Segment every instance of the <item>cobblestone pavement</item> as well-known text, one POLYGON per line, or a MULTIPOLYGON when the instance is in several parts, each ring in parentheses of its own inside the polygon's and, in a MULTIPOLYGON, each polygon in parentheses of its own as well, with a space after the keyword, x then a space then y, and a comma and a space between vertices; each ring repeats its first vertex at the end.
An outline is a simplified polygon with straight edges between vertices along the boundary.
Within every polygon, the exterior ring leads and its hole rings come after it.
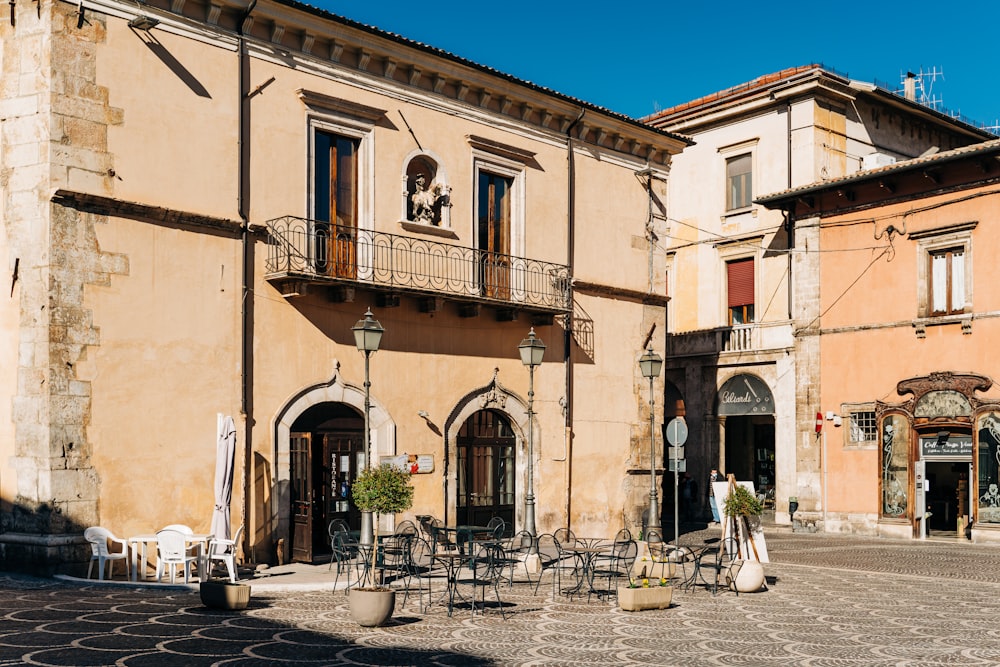
MULTIPOLYGON (((544 581, 537 597, 522 583, 501 591, 508 620, 493 606, 474 618, 468 608, 457 609, 451 618, 441 604, 422 614, 412 600, 397 610, 390 626, 368 630, 351 622, 344 593, 327 588, 307 590, 254 589, 250 607, 242 613, 205 609, 194 590, 96 585, 0 574, 0 665, 171 665, 198 666, 327 665, 800 665, 816 666, 999 665, 1000 657, 1000 548, 953 542, 900 542, 852 537, 767 533, 769 588, 764 592, 737 596, 731 592, 675 591, 670 609, 630 613, 619 610, 612 601, 554 599, 544 581)), ((711 532, 682 535, 682 543, 696 543, 711 532)))

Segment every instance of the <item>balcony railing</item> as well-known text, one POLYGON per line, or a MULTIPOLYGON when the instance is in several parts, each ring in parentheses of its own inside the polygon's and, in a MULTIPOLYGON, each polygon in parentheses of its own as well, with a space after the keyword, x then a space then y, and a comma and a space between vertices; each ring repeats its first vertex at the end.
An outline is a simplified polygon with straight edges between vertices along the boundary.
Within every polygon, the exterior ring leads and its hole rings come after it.
POLYGON ((497 305, 563 313, 572 307, 568 266, 417 238, 342 226, 287 215, 267 222, 269 235, 266 268, 268 280, 281 282, 293 280, 333 284, 348 284, 497 305))
POLYGON ((777 322, 756 323, 711 329, 672 333, 669 335, 671 356, 689 356, 712 355, 735 352, 760 352, 791 347, 794 343, 790 321, 777 322))

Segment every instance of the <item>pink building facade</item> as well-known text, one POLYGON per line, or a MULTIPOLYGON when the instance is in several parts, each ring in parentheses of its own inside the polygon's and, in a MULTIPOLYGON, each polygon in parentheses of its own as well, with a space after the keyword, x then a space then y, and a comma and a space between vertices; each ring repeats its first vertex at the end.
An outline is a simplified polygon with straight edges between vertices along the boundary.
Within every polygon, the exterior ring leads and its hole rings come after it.
POLYGON ((797 451, 820 459, 817 501, 800 506, 795 525, 817 525, 829 532, 860 532, 902 538, 945 537, 978 541, 1000 541, 998 425, 1000 364, 992 348, 1000 333, 1000 288, 993 276, 1000 241, 993 226, 1000 201, 1000 141, 988 141, 758 198, 758 203, 784 212, 792 229, 796 281, 793 295, 798 383, 810 398, 798 406, 800 412, 816 414, 816 428, 799 431, 797 451))

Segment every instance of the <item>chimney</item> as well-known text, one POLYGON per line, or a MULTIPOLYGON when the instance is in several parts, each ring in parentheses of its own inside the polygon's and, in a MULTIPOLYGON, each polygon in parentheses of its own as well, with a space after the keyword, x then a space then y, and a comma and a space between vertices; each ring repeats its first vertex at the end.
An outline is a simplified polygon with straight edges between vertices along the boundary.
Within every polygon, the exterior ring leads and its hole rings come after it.
POLYGON ((915 79, 916 75, 912 72, 907 71, 904 87, 904 98, 910 101, 916 101, 916 83, 915 79))

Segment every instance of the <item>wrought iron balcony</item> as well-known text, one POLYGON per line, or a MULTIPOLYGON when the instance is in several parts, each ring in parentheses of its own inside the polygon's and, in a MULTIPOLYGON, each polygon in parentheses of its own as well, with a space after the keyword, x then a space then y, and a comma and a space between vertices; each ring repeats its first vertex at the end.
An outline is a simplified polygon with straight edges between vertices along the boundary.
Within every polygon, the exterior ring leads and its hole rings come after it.
POLYGON ((391 293, 444 298, 461 302, 551 314, 566 313, 572 306, 568 266, 417 238, 342 226, 287 215, 267 222, 269 236, 265 278, 287 296, 299 294, 304 285, 323 285, 365 288, 391 293))

